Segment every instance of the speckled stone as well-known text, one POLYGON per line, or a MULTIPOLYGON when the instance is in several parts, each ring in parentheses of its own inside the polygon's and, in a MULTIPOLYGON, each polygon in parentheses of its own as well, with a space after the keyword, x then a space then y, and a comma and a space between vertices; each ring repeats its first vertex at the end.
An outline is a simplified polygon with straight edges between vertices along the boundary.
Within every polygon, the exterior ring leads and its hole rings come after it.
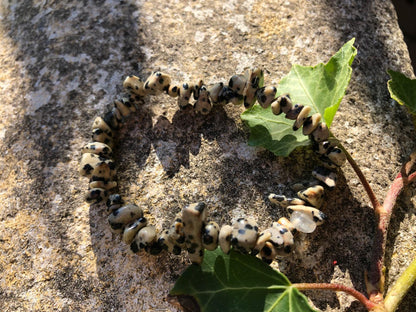
MULTIPOLYGON (((406 157, 416 146, 411 121, 403 108, 390 100, 386 86, 388 68, 413 75, 407 50, 390 1, 337 0, 195 1, 166 1, 162 6, 152 1, 14 1, 0 3, 0 87, 2 98, 0 109, 0 259, 0 306, 2 311, 178 311, 166 298, 175 280, 189 263, 185 256, 134 254, 108 226, 105 206, 89 206, 83 199, 89 181, 77 174, 81 148, 90 140, 92 121, 111 107, 122 91, 122 83, 127 75, 136 75, 144 81, 154 69, 171 75, 173 84, 203 80, 207 86, 220 81, 227 85, 229 78, 253 66, 265 68, 265 85, 276 85, 293 64, 312 65, 326 61, 350 38, 355 37, 358 50, 350 86, 330 129, 353 155, 380 199, 406 157)), ((183 207, 193 202, 205 201, 210 219, 220 223, 230 223, 242 216, 254 216, 262 230, 287 213, 283 209, 271 207, 265 197, 270 193, 292 195, 289 185, 302 179, 308 179, 317 159, 311 149, 304 148, 283 159, 247 145, 248 134, 239 117, 243 106, 215 106, 207 116, 193 116, 188 108, 178 110, 177 99, 166 96, 142 100, 115 142, 114 148, 119 192, 127 202, 134 202, 144 209, 145 218, 158 229, 166 226, 183 207)), ((299 243, 294 253, 280 262, 280 269, 294 282, 336 282, 354 286, 365 292, 364 277, 373 236, 374 219, 366 196, 351 168, 344 164, 336 189, 325 195, 329 203, 321 208, 329 220, 299 243)), ((392 221, 388 249, 388 283, 392 283, 415 255, 415 188, 403 193, 392 221)), ((324 311, 365 311, 358 303, 341 294, 309 292, 312 304, 324 311)), ((400 308, 403 312, 416 310, 414 287, 400 308)))

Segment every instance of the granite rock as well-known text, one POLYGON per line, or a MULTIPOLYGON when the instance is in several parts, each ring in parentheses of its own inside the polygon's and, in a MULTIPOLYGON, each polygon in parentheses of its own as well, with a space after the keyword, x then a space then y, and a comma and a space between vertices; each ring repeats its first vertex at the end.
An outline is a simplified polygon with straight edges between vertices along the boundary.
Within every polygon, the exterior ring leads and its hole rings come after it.
MULTIPOLYGON (((293 64, 310 65, 326 61, 350 38, 355 37, 358 54, 354 62, 351 83, 331 129, 352 154, 368 178, 378 197, 382 198, 405 159, 416 147, 414 129, 406 110, 390 99, 386 86, 388 67, 413 77, 410 60, 391 1, 335 0, 239 1, 168 1, 163 3, 140 1, 15 1, 0 3, 0 87, 2 98, 0 109, 0 277, 0 306, 2 311, 173 311, 178 308, 167 301, 167 293, 189 262, 184 256, 131 254, 118 235, 112 234, 106 220, 105 206, 88 206, 83 199, 88 181, 77 174, 81 146, 89 142, 92 120, 106 110, 121 91, 123 78, 132 73, 144 79, 154 68, 169 73, 175 82, 203 80, 209 84, 222 81, 253 66, 266 68, 266 84, 277 84, 293 64)), ((160 229, 186 204, 204 200, 213 219, 220 223, 230 223, 243 215, 256 217, 261 227, 285 213, 269 205, 266 199, 269 193, 291 193, 290 184, 309 178, 316 159, 310 148, 300 149, 284 160, 246 144, 248 133, 239 117, 243 107, 229 106, 214 109, 207 118, 192 118, 186 110, 178 112, 176 102, 166 97, 148 98, 120 132, 115 154, 120 192, 143 208, 150 222, 160 229)), ((294 256, 281 262, 279 268, 294 282, 337 282, 353 286, 364 292, 364 271, 368 264, 375 223, 368 199, 350 167, 344 166, 336 189, 327 195, 328 204, 322 209, 329 217, 327 223, 301 241, 294 256)), ((416 232, 415 219, 415 191, 413 187, 401 196, 391 224, 387 258, 387 284, 393 282, 415 255, 416 232)), ((365 311, 357 302, 344 295, 310 292, 309 296, 314 306, 324 311, 365 311)), ((402 312, 416 310, 414 286, 401 307, 402 312)))

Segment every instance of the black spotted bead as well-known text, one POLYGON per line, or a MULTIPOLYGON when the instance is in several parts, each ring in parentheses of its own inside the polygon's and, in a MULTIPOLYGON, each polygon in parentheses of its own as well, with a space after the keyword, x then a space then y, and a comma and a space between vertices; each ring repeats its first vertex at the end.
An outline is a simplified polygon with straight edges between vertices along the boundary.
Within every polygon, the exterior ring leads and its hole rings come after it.
POLYGON ((122 237, 122 241, 127 244, 131 244, 133 241, 136 235, 139 231, 141 229, 147 225, 147 219, 144 217, 142 217, 125 227, 122 237))
POLYGON ((170 85, 167 91, 167 93, 169 96, 174 98, 179 96, 179 87, 175 85, 170 85))
POLYGON ((169 237, 170 235, 169 230, 164 230, 160 235, 157 241, 159 246, 161 246, 162 249, 166 250, 171 253, 175 255, 179 255, 181 253, 182 247, 177 244, 173 242, 172 241, 169 237))
POLYGON ((220 105, 224 105, 228 103, 231 103, 235 105, 239 105, 243 103, 243 96, 234 92, 230 87, 226 86, 224 86, 221 91, 220 91, 218 100, 220 105))
POLYGON ((258 89, 256 92, 256 96, 258 103, 263 107, 261 108, 266 108, 270 106, 275 100, 276 90, 277 92, 276 87, 272 86, 266 86, 268 87, 263 87, 258 89))
POLYGON ((310 204, 311 205, 318 208, 322 206, 324 197, 324 188, 320 185, 315 185, 317 186, 310 187, 303 191, 299 191, 297 195, 303 200, 310 204))
POLYGON ((108 191, 104 189, 100 188, 93 188, 88 190, 85 199, 86 201, 91 204, 97 204, 106 201, 108 197, 108 191))
POLYGON ((99 181, 93 181, 89 182, 89 188, 91 189, 95 188, 99 188, 107 190, 107 191, 112 189, 118 186, 116 181, 103 181, 97 180, 99 181))
POLYGON ((194 84, 192 89, 193 91, 193 96, 196 101, 197 99, 198 101, 199 97, 201 90, 202 86, 204 85, 203 80, 199 80, 198 82, 194 84))
POLYGON ((313 169, 312 174, 317 180, 321 181, 324 185, 330 189, 332 189, 336 186, 337 178, 337 174, 331 170, 327 168, 320 166, 313 169))
POLYGON ((279 195, 271 193, 268 197, 271 203, 275 204, 281 207, 285 208, 290 205, 304 205, 306 204, 305 201, 298 198, 287 198, 287 197, 283 195, 279 195))
POLYGON ((284 94, 286 95, 282 95, 277 98, 276 103, 280 104, 279 105, 280 111, 279 115, 282 111, 285 115, 286 114, 292 109, 293 105, 291 100, 289 94, 284 94))
POLYGON ((201 233, 203 225, 205 221, 206 207, 205 203, 201 202, 199 203, 192 204, 184 208, 182 212, 183 232, 185 236, 185 244, 190 260, 194 263, 200 264, 203 259, 203 251, 201 233))
POLYGON ((126 117, 130 115, 131 114, 131 110, 130 107, 134 107, 134 106, 130 104, 130 102, 126 99, 121 98, 114 101, 114 105, 118 110, 120 113, 122 117, 126 117))
POLYGON ((117 233, 121 233, 125 226, 138 219, 143 217, 143 212, 141 208, 136 205, 132 204, 128 204, 113 211, 108 217, 108 221, 110 225, 113 232, 117 233))
POLYGON ((154 72, 152 72, 152 73, 147 79, 144 84, 144 90, 145 94, 150 95, 157 95, 168 89, 171 82, 171 77, 168 75, 158 71, 154 72))
POLYGON ((140 78, 133 75, 131 75, 126 78, 123 83, 123 87, 128 91, 140 96, 145 96, 146 94, 145 90, 144 89, 144 84, 142 80, 140 78))
POLYGON ((101 157, 109 159, 112 155, 112 149, 107 145, 101 142, 93 142, 87 144, 81 149, 81 153, 85 154, 86 153, 90 153, 95 154, 101 157))
POLYGON ((219 237, 219 243, 220 247, 223 252, 223 253, 227 254, 230 252, 231 246, 231 241, 233 229, 234 228, 229 225, 223 225, 220 230, 219 237))
POLYGON ((244 93, 244 104, 245 108, 249 108, 253 106, 255 104, 256 100, 256 92, 258 89, 263 87, 264 81, 264 73, 262 69, 257 68, 248 72, 248 79, 243 95, 244 93))
POLYGON ((206 87, 202 86, 199 90, 199 93, 198 98, 194 105, 194 109, 196 113, 203 115, 205 115, 209 114, 212 108, 212 105, 209 97, 209 93, 206 87))
POLYGON ((211 251, 216 249, 218 245, 218 241, 219 233, 220 230, 218 225, 215 221, 211 221, 205 225, 202 232, 202 243, 204 248, 211 251))
POLYGON ((276 249, 270 241, 266 241, 263 247, 260 252, 260 255, 259 255, 262 260, 263 261, 268 264, 271 264, 276 257, 277 255, 276 249))
POLYGON ((243 95, 247 82, 247 77, 244 75, 240 74, 238 75, 233 75, 230 79, 228 85, 236 94, 243 95))
POLYGON ((102 117, 96 117, 94 120, 92 127, 93 131, 95 129, 100 129, 105 133, 111 138, 113 138, 113 131, 110 127, 105 121, 102 117))
POLYGON ((221 82, 215 84, 208 89, 210 98, 213 105, 220 105, 220 96, 221 92, 224 87, 224 84, 221 82))
POLYGON ((295 131, 297 131, 304 123, 308 117, 308 116, 311 111, 311 107, 309 106, 304 106, 303 108, 297 117, 293 125, 292 129, 295 131))
POLYGON ((114 147, 114 144, 113 137, 108 135, 108 134, 101 129, 100 128, 96 128, 92 130, 92 141, 96 142, 100 142, 105 144, 112 148, 114 147))
POLYGON ((309 135, 318 127, 321 120, 321 115, 320 113, 316 113, 311 116, 308 117, 304 122, 302 132, 304 136, 309 135))
POLYGON ((79 170, 80 175, 90 178, 97 176, 101 177, 106 180, 110 180, 114 176, 115 172, 115 166, 114 162, 110 159, 105 158, 93 153, 84 153, 81 158, 79 170))
POLYGON ((323 122, 319 124, 319 125, 311 134, 311 139, 314 141, 319 143, 320 142, 328 140, 330 134, 327 126, 326 123, 323 122))
POLYGON ((185 248, 185 235, 183 230, 184 226, 184 224, 182 220, 182 213, 178 213, 180 214, 177 214, 171 226, 168 231, 169 237, 168 235, 169 241, 170 241, 176 245, 180 246, 181 248, 185 248))
POLYGON ((124 201, 122 198, 122 196, 118 194, 111 194, 106 202, 107 210, 108 212, 112 212, 123 206, 125 202, 124 201))
POLYGON ((231 245, 237 250, 243 253, 249 253, 254 247, 256 243, 258 234, 258 227, 256 221, 252 218, 239 218, 234 224, 232 234, 231 245))
POLYGON ((193 87, 189 86, 189 84, 188 83, 184 83, 179 89, 178 106, 181 108, 185 108, 189 103, 193 91, 193 87))
POLYGON ((304 105, 299 104, 295 104, 291 110, 290 110, 286 113, 285 118, 289 119, 290 120, 296 120, 302 110, 303 110, 304 106, 304 105))
POLYGON ((327 156, 335 165, 339 167, 343 165, 344 164, 346 160, 346 156, 344 152, 338 147, 334 147, 327 155, 327 156))
POLYGON ((149 252, 151 248, 156 242, 157 235, 156 230, 154 226, 149 225, 141 228, 136 235, 134 239, 130 245, 130 249, 134 252, 136 253, 142 250, 149 252))

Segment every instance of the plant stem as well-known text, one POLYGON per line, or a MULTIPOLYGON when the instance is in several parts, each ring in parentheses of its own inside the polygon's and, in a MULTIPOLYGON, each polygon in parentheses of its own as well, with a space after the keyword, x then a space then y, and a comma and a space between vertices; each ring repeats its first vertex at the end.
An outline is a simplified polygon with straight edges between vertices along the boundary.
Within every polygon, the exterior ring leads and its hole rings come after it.
POLYGON ((416 256, 410 265, 401 275, 388 292, 385 298, 385 305, 386 311, 392 312, 396 310, 398 305, 411 286, 413 285, 416 279, 416 256))
POLYGON ((314 290, 318 289, 322 290, 341 291, 347 293, 351 295, 361 302, 368 310, 370 310, 376 307, 377 305, 368 299, 361 293, 354 289, 340 284, 324 283, 296 283, 291 285, 299 290, 314 290))
POLYGON ((370 270, 368 272, 367 289, 371 299, 380 297, 384 291, 384 259, 388 228, 392 213, 398 197, 404 187, 416 179, 416 171, 409 175, 409 173, 415 161, 415 152, 410 157, 410 161, 403 165, 400 173, 396 177, 391 186, 385 198, 383 205, 376 207, 375 212, 377 220, 377 226, 373 246, 373 252, 370 270))
POLYGON ((368 195, 374 209, 376 209, 381 206, 372 189, 364 175, 358 165, 341 143, 338 143, 338 148, 339 146, 346 156, 348 161, 357 175, 361 182, 364 188, 368 195))

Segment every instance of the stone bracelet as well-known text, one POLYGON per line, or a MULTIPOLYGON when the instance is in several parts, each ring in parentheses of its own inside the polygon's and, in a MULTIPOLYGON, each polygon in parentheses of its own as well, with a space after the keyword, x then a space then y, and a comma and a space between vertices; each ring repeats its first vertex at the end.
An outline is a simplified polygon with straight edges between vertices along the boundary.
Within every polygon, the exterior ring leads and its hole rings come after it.
POLYGON ((264 74, 262 69, 254 69, 242 74, 232 76, 227 85, 221 82, 208 87, 201 80, 194 84, 186 83, 180 85, 172 84, 170 75, 155 71, 144 82, 136 76, 128 76, 122 84, 127 94, 114 101, 114 107, 101 117, 96 117, 92 126, 92 141, 83 147, 79 171, 81 175, 89 178, 89 188, 85 200, 91 204, 106 202, 109 222, 112 231, 121 234, 123 243, 129 244, 134 254, 142 250, 155 255, 165 250, 177 255, 186 250, 191 261, 198 264, 202 262, 205 249, 214 251, 219 245, 224 253, 229 253, 231 248, 243 253, 256 255, 269 264, 276 258, 289 255, 292 251, 296 232, 311 233, 327 218, 319 209, 323 203, 324 189, 334 189, 337 179, 337 169, 345 162, 346 156, 331 137, 327 125, 321 121, 321 115, 317 113, 310 115, 311 107, 299 104, 293 104, 289 95, 277 95, 275 86, 264 86, 264 74), (206 205, 202 202, 188 205, 175 217, 170 227, 159 232, 153 225, 149 224, 141 208, 131 203, 125 203, 120 194, 109 194, 117 187, 115 162, 111 160, 116 132, 135 111, 144 96, 155 96, 164 93, 178 98, 178 105, 181 110, 191 104, 197 114, 206 115, 210 113, 214 105, 224 105, 231 103, 249 108, 257 101, 264 109, 270 106, 274 115, 285 114, 285 118, 294 121, 293 130, 302 129, 303 134, 310 136, 315 151, 323 164, 312 171, 316 181, 298 190, 298 198, 288 198, 282 195, 270 194, 268 199, 273 203, 287 209, 290 218, 281 217, 268 228, 260 232, 256 220, 250 217, 241 217, 232 225, 219 225, 214 221, 209 220, 206 215, 206 205), (192 96, 195 103, 190 104, 192 96))

